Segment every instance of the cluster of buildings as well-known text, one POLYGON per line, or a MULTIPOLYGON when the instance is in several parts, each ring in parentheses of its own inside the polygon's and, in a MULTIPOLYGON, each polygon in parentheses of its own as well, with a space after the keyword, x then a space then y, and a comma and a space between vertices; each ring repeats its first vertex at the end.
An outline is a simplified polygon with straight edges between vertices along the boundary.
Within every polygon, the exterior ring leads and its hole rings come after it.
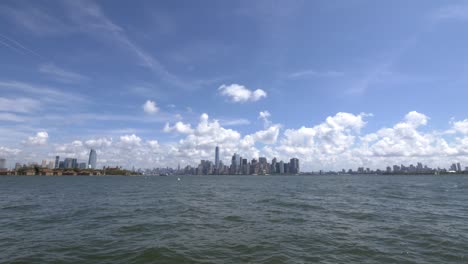
POLYGON ((416 166, 412 164, 408 166, 402 165, 393 165, 393 167, 388 166, 386 169, 385 173, 388 174, 431 174, 436 173, 434 174, 445 173, 461 173, 465 171, 468 171, 468 167, 467 167, 463 170, 460 163, 453 163, 448 170, 444 168, 432 168, 422 164, 422 163, 418 162, 416 166))
POLYGON ((438 168, 432 168, 419 162, 415 165, 411 164, 408 166, 402 165, 404 164, 399 165, 387 166, 385 170, 373 170, 369 168, 360 167, 356 170, 349 169, 349 170, 342 169, 342 171, 338 172, 331 171, 327 172, 320 171, 319 174, 387 174, 385 175, 393 174, 397 175, 402 174, 438 174, 461 173, 468 173, 468 166, 463 169, 460 163, 453 163, 449 169, 437 167, 438 168))
POLYGON ((55 161, 54 166, 55 169, 96 169, 97 158, 97 154, 95 150, 91 149, 89 156, 88 162, 81 162, 79 163, 76 158, 66 158, 62 161, 60 161, 60 157, 58 156, 55 157, 55 161))
POLYGON ((95 150, 91 149, 89 156, 88 162, 80 162, 75 158, 66 158, 61 161, 59 156, 55 156, 55 161, 42 160, 42 163, 32 162, 26 164, 16 163, 14 169, 10 170, 6 167, 6 159, 0 158, 0 174, 4 174, 23 175, 78 175, 81 170, 87 170, 87 174, 96 169, 97 158, 97 154, 95 150))
POLYGON ((209 160, 201 160, 200 164, 196 167, 187 166, 182 171, 178 170, 183 174, 200 175, 222 175, 226 174, 233 175, 257 175, 280 174, 300 174, 299 160, 296 158, 291 158, 289 162, 278 161, 275 157, 273 158, 270 164, 266 157, 259 157, 258 160, 254 158, 250 161, 236 153, 232 156, 230 165, 225 165, 220 159, 219 150, 220 152, 218 145, 215 149, 215 161, 213 162, 209 160))
MULTIPOLYGON (((461 167, 462 168, 460 163, 453 163, 450 168, 449 172, 460 172, 462 171, 461 167)), ((468 171, 468 167, 465 167, 465 171, 468 171)))
MULTIPOLYGON (((97 152, 92 148, 87 162, 80 162, 75 158, 66 158, 61 161, 59 156, 56 156, 54 161, 42 160, 42 163, 31 162, 27 164, 16 163, 14 169, 9 170, 6 165, 6 159, 0 157, 0 175, 123 175, 138 175, 142 174, 149 175, 171 175, 175 174, 182 175, 259 175, 282 174, 300 174, 299 158, 292 158, 287 162, 273 158, 270 163, 265 156, 249 160, 236 153, 232 156, 229 165, 220 160, 220 150, 218 146, 215 149, 214 162, 209 160, 202 160, 195 168, 189 165, 184 168, 180 168, 180 165, 175 169, 169 167, 143 170, 139 169, 130 171, 126 170, 121 167, 105 167, 101 170, 97 170, 97 152)), ((336 171, 300 173, 305 175, 314 174, 395 174, 439 174, 462 173, 468 173, 468 167, 462 168, 460 163, 453 163, 448 169, 442 168, 432 168, 419 162, 415 165, 412 164, 408 166, 400 165, 387 166, 385 170, 373 170, 369 168, 360 167, 356 170, 351 169, 347 170, 336 171)))

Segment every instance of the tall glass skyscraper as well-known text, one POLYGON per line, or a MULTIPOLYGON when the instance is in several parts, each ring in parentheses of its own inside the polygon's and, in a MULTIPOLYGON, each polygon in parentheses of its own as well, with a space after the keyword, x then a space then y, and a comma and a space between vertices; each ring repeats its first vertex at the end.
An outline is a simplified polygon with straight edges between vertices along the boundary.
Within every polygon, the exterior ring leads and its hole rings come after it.
POLYGON ((89 155, 88 168, 95 169, 96 169, 97 155, 96 151, 93 149, 92 148, 89 155))
POLYGON ((218 169, 219 167, 219 148, 220 147, 216 146, 215 153, 215 168, 218 169))

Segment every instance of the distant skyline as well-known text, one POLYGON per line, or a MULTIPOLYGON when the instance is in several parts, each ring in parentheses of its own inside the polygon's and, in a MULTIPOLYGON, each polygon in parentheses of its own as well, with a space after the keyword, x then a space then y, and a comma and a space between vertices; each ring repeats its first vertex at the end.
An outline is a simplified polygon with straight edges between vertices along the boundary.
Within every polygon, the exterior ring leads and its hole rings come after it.
POLYGON ((264 156, 277 159, 299 158, 303 171, 334 170, 362 167, 377 169, 392 164, 424 163, 434 167, 447 167, 454 163, 468 164, 468 76, 467 71, 468 51, 468 1, 233 1, 205 1, 201 3, 188 1, 28 1, 6 0, 0 2, 0 154, 10 168, 17 162, 55 160, 55 156, 74 158, 88 162, 91 148, 97 150, 98 168, 104 165, 145 168, 197 164, 203 159, 214 160, 213 149, 220 146, 219 159, 226 163, 235 152, 248 159, 264 156))

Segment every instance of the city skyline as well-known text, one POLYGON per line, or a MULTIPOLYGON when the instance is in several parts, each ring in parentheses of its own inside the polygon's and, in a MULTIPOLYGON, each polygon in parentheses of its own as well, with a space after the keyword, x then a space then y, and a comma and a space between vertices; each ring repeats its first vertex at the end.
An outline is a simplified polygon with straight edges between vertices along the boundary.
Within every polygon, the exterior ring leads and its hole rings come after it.
MULTIPOLYGON (((219 159, 219 146, 215 146, 214 162, 209 160, 201 160, 198 166, 187 165, 181 169, 179 162, 176 169, 171 167, 146 169, 132 167, 132 172, 147 175, 167 175, 171 174, 184 175, 263 175, 277 174, 279 175, 316 174, 393 174, 397 175, 406 174, 427 174, 468 173, 468 166, 463 168, 460 162, 452 163, 448 168, 442 167, 432 168, 421 162, 417 162, 416 166, 412 164, 408 166, 401 164, 388 165, 385 169, 371 169, 368 167, 358 167, 355 171, 351 168, 347 169, 344 168, 338 171, 328 170, 308 171, 304 172, 300 171, 299 159, 295 158, 291 158, 289 163, 274 157, 269 164, 267 157, 262 157, 254 158, 250 161, 242 157, 235 152, 232 156, 230 166, 224 165, 223 161, 219 159)), ((16 161, 14 169, 8 169, 5 158, 0 158, 0 173, 17 173, 22 169, 34 167, 59 170, 79 169, 84 171, 85 175, 89 175, 87 169, 96 170, 101 170, 96 166, 97 158, 97 154, 95 150, 91 149, 89 154, 88 163, 82 162, 78 163, 78 160, 74 158, 65 158, 64 161, 60 161, 60 157, 56 156, 55 161, 42 160, 41 166, 36 162, 31 162, 27 164, 22 164, 16 161)), ((117 166, 108 168, 122 170, 123 166, 117 166)), ((52 171, 43 172, 46 175, 52 175, 52 171)), ((105 165, 101 168, 105 171, 105 165)), ((129 172, 129 167, 126 172, 129 172)), ((61 173, 56 175, 62 175, 61 173)))
MULTIPOLYGON (((299 160, 296 158, 291 158, 289 163, 282 160, 278 161, 276 157, 273 158, 271 163, 269 163, 267 157, 260 157, 249 160, 246 158, 241 157, 241 155, 237 153, 232 154, 231 163, 225 165, 222 160, 219 159, 219 146, 216 146, 215 150, 214 161, 208 160, 201 160, 197 167, 192 167, 188 164, 184 170, 184 174, 207 175, 222 175, 226 174, 233 175, 258 175, 281 174, 299 174, 300 172, 299 160)), ((178 167, 178 172, 180 172, 180 167, 178 167)))
POLYGON ((148 168, 196 164, 201 160, 213 160, 213 148, 220 146, 218 160, 229 161, 233 153, 242 153, 244 158, 275 157, 284 160, 297 156, 304 171, 323 171, 362 167, 376 169, 390 165, 423 162, 432 167, 446 167, 453 163, 468 164, 468 118, 464 104, 468 96, 468 79, 465 73, 468 7, 467 2, 411 1, 336 3, 325 1, 259 1, 252 7, 251 1, 184 3, 184 10, 176 3, 165 1, 112 2, 84 1, 50 1, 44 2, 7 0, 0 3, 0 126, 0 157, 10 169, 18 162, 55 161, 56 155, 89 163, 89 149, 96 149, 99 165, 148 168))

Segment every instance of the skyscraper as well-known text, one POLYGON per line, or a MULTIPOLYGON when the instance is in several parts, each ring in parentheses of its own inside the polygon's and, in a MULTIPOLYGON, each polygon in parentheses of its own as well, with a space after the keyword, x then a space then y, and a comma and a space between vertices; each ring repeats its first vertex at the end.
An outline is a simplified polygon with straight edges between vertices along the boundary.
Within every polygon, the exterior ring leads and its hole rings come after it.
POLYGON ((2 158, 0 158, 0 169, 6 169, 7 168, 6 165, 6 159, 2 158))
POLYGON ((73 159, 71 158, 65 158, 64 162, 63 160, 64 164, 64 168, 66 169, 70 169, 73 168, 73 159))
POLYGON ((56 155, 55 162, 55 169, 58 169, 59 167, 59 158, 61 157, 57 156, 56 155))
POLYGON ((289 172, 294 174, 298 174, 300 172, 299 167, 299 160, 297 158, 294 158, 290 159, 290 167, 289 172))
POLYGON ((236 152, 232 157, 231 164, 231 173, 234 174, 238 174, 240 172, 241 158, 236 152))
POLYGON ((276 169, 277 160, 276 157, 272 159, 271 167, 270 172, 270 173, 275 174, 273 173, 278 173, 278 171, 276 169))
POLYGON ((219 169, 219 148, 220 147, 216 146, 215 151, 215 169, 219 169))
POLYGON ((96 151, 93 149, 91 149, 89 156, 88 167, 92 169, 96 169, 97 155, 96 151))
POLYGON ((78 164, 78 168, 81 169, 86 169, 87 164, 85 163, 87 162, 82 162, 78 164))

